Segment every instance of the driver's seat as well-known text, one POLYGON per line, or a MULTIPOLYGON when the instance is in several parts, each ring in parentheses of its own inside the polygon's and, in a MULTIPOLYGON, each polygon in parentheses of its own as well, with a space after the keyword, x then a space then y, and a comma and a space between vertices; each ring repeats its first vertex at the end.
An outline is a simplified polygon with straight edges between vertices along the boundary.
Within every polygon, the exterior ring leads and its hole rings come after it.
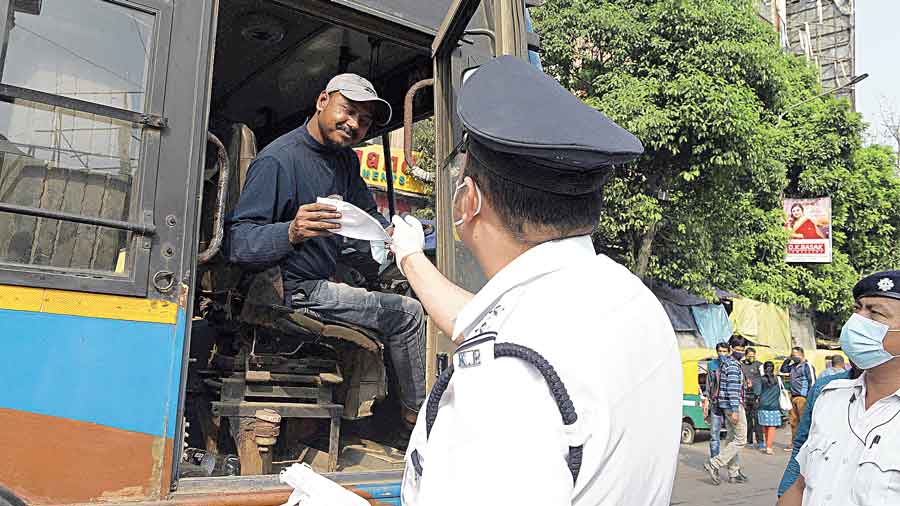
MULTIPOLYGON (((230 376, 222 378, 223 385, 219 400, 212 403, 213 415, 239 418, 244 421, 255 416, 258 410, 271 409, 284 418, 330 418, 328 472, 336 471, 339 448, 340 418, 355 419, 371 415, 372 406, 388 394, 382 344, 366 329, 327 321, 313 311, 286 307, 281 268, 276 266, 259 273, 246 272, 217 255, 203 278, 206 291, 223 310, 215 318, 235 330, 243 344, 238 355, 224 361, 222 370, 231 372, 230 376), (301 344, 291 353, 282 352, 266 355, 257 345, 259 340, 269 340, 283 335, 301 344), (336 362, 302 354, 303 343, 328 346, 339 356, 336 362)), ((229 215, 237 204, 246 179, 247 171, 256 154, 255 135, 245 124, 235 124, 228 154, 237 169, 231 171, 225 209, 229 215)), ((234 423, 233 428, 244 475, 267 473, 265 461, 260 461, 252 424, 243 423, 236 433, 234 423)))

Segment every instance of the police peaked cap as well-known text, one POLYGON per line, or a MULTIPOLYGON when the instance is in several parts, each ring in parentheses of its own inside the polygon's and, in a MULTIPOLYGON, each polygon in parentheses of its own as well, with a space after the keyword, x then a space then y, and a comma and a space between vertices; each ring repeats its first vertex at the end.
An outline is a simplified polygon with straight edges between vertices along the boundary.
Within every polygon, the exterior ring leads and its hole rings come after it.
POLYGON ((529 63, 513 56, 500 56, 483 65, 468 77, 459 94, 457 111, 468 138, 467 147, 468 153, 500 178, 529 187, 564 196, 586 195, 600 188, 611 172, 612 166, 633 160, 643 152, 643 146, 636 137, 593 108, 585 104, 554 80, 529 63))
POLYGON ((873 273, 861 280, 853 287, 853 295, 855 300, 865 297, 884 297, 896 299, 900 299, 900 271, 896 270, 873 273))

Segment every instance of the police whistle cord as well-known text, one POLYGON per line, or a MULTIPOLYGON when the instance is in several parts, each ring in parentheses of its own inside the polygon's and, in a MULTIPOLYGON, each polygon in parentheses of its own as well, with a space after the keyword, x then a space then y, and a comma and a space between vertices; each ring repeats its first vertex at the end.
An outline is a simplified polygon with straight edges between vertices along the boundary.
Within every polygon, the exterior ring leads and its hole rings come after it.
MULTIPOLYGON (((535 351, 527 347, 512 343, 495 343, 494 348, 494 357, 508 357, 521 359, 531 364, 542 374, 557 405, 565 425, 573 425, 577 420, 577 414, 564 384, 550 363, 535 351)), ((426 406, 426 437, 430 436, 431 430, 436 419, 441 399, 453 375, 454 368, 452 364, 443 372, 433 387, 426 406)), ((568 466, 573 478, 573 485, 577 480, 583 457, 583 444, 575 447, 570 446, 567 461, 568 466)))

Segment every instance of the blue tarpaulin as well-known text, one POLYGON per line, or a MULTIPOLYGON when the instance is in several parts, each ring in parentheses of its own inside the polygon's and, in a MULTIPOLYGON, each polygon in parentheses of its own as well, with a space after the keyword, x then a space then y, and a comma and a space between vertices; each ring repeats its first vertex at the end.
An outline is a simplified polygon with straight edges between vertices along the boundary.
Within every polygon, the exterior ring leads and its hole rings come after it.
POLYGON ((693 317, 689 306, 678 305, 665 299, 659 299, 668 316, 674 330, 678 332, 694 332, 695 334, 699 332, 699 328, 693 317))
POLYGON ((725 309, 721 304, 703 304, 699 305, 691 305, 690 309, 705 343, 707 348, 714 348, 717 343, 722 342, 727 342, 732 335, 733 331, 733 326, 725 309))

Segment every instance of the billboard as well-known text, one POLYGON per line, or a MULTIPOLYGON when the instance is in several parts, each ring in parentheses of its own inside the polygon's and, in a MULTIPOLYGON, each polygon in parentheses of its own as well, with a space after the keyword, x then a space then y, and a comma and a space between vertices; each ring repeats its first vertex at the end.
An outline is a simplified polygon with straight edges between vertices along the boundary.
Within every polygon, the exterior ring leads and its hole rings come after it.
MULTIPOLYGON (((386 190, 387 185, 383 149, 381 145, 369 145, 356 148, 354 150, 360 162, 360 174, 367 185, 371 188, 386 190)), ((391 164, 395 191, 418 195, 425 195, 427 191, 426 185, 407 174, 410 169, 404 159, 402 150, 393 146, 390 150, 391 158, 391 164)), ((418 157, 418 153, 413 152, 413 161, 418 157)))
POLYGON ((831 197, 801 199, 791 198, 784 199, 783 207, 786 218, 785 227, 789 232, 789 236, 786 254, 786 261, 793 263, 830 263, 832 259, 831 197))

